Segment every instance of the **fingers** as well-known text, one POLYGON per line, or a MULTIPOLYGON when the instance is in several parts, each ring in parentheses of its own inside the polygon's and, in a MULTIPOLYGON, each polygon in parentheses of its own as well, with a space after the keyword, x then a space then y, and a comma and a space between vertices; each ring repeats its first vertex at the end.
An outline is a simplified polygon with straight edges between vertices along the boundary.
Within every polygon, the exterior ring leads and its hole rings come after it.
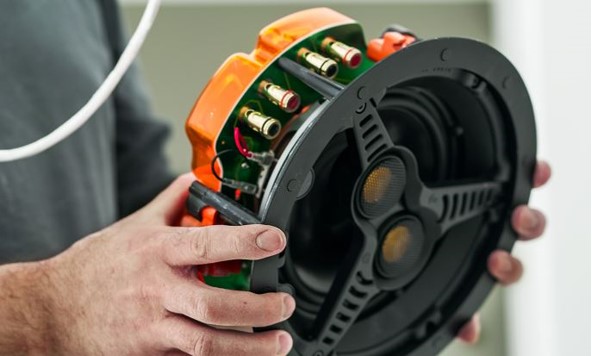
POLYGON ((514 229, 520 236, 521 240, 529 240, 541 236, 545 229, 546 223, 546 218, 539 210, 532 209, 525 205, 517 207, 513 212, 511 221, 514 229))
POLYGON ((170 317, 164 321, 159 331, 166 341, 165 348, 176 349, 191 355, 201 356, 220 355, 250 355, 254 356, 267 355, 286 355, 292 347, 292 338, 287 332, 279 330, 270 331, 253 334, 226 330, 219 330, 192 322, 182 317, 170 317))
POLYGON ((479 314, 475 314, 468 323, 462 327, 457 335, 458 338, 464 342, 470 344, 476 344, 479 339, 481 331, 481 327, 480 318, 479 314))
POLYGON ((171 236, 167 239, 163 239, 163 252, 165 261, 172 265, 192 265, 207 264, 230 260, 259 260, 279 253, 286 247, 286 238, 282 231, 274 227, 262 225, 230 226, 217 225, 197 228, 172 228, 171 236))
POLYGON ((533 180, 533 186, 536 188, 541 186, 547 183, 547 182, 550 178, 551 174, 551 170, 550 166, 547 162, 543 161, 539 161, 536 166, 534 175, 533 180))
POLYGON ((179 221, 182 214, 185 208, 185 203, 189 194, 189 188, 195 177, 191 172, 180 176, 174 181, 142 210, 141 211, 149 223, 172 225, 179 221))
POLYGON ((291 296, 285 293, 275 293, 257 294, 249 292, 228 290, 211 287, 194 281, 183 280, 174 287, 169 289, 165 292, 163 304, 166 309, 172 313, 184 315, 192 319, 206 324, 220 326, 260 327, 272 325, 288 319, 295 310, 295 301, 291 296))
POLYGON ((488 270, 501 284, 506 285, 517 282, 521 277, 523 273, 523 267, 521 262, 517 259, 511 256, 507 251, 497 250, 490 255, 488 261, 488 270))
MULTIPOLYGON (((514 229, 520 236, 522 240, 529 240, 541 236, 544 231, 546 224, 546 218, 539 210, 532 209, 525 205, 517 207, 514 211, 512 217, 512 225, 514 229)), ((535 188, 546 184, 551 175, 551 169, 548 163, 540 160, 537 164, 533 178, 533 185, 535 188)))

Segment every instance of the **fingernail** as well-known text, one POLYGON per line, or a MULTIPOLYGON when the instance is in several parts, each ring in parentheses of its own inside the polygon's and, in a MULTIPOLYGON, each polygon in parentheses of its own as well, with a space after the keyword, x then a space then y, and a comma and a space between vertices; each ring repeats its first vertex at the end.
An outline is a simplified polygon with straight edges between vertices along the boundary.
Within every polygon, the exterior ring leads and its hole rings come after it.
POLYGON ((500 257, 498 261, 499 265, 498 266, 499 271, 505 274, 511 272, 513 267, 511 259, 509 254, 505 253, 500 253, 500 257))
POLYGON ((258 247, 266 251, 272 252, 277 250, 281 248, 283 244, 283 237, 276 231, 271 230, 267 230, 259 235, 256 239, 256 243, 258 247))
POLYGON ((286 294, 283 298, 283 302, 282 319, 286 319, 290 317, 294 311, 295 307, 295 303, 294 299, 290 296, 286 294))
POLYGON ((522 215, 523 226, 528 230, 532 230, 536 229, 538 225, 540 220, 537 214, 533 211, 529 209, 525 209, 522 215))
POLYGON ((293 341, 291 337, 286 333, 282 333, 279 337, 278 344, 278 350, 277 355, 285 355, 291 350, 293 341))

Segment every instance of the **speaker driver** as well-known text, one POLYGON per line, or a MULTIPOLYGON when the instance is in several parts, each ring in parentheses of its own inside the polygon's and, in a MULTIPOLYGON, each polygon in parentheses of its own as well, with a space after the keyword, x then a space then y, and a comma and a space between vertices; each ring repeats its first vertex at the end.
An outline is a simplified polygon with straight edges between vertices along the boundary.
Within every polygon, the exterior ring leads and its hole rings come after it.
POLYGON ((401 161, 395 157, 388 157, 376 163, 376 165, 370 169, 366 176, 362 178, 363 182, 358 196, 359 206, 362 213, 371 216, 377 216, 381 215, 387 211, 398 202, 403 191, 406 179, 405 174, 405 170, 401 161))
POLYGON ((406 254, 409 248, 411 241, 418 239, 417 234, 413 234, 410 230, 410 228, 404 224, 400 224, 390 229, 387 233, 382 244, 381 256, 385 266, 392 265, 400 261, 406 254))
POLYGON ((411 267, 417 262, 420 256, 424 242, 424 237, 423 228, 419 220, 411 216, 407 216, 397 220, 393 225, 388 228, 382 238, 379 252, 376 258, 376 265, 379 273, 385 278, 390 279, 394 279, 408 272, 411 267))

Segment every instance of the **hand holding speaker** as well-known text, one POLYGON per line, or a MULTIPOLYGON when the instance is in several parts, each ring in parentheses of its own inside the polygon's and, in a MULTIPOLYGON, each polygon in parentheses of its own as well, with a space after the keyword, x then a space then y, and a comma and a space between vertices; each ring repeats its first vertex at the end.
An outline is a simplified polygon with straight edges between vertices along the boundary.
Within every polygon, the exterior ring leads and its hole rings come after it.
MULTIPOLYGON (((544 232, 546 224, 545 216, 538 210, 532 209, 525 205, 515 207, 512 217, 512 225, 514 229, 520 236, 520 240, 525 241, 531 240, 540 237, 544 232)), ((489 272, 498 279, 502 285, 509 285, 519 281, 523 272, 523 267, 521 261, 511 256, 507 251, 497 250, 490 255, 488 262, 489 272)), ((479 338, 481 329, 478 313, 459 331, 458 338, 463 341, 472 344, 477 342, 479 338)), ((537 188, 546 184, 551 175, 551 169, 548 163, 543 161, 538 161, 533 178, 533 187, 537 188)))

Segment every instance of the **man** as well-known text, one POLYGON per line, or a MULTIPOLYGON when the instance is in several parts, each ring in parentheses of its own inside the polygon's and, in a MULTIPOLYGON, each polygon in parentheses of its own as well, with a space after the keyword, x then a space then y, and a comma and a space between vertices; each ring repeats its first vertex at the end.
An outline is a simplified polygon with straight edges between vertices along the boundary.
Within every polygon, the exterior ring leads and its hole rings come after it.
MULTIPOLYGON (((279 253, 286 245, 285 235, 276 228, 265 226, 189 228, 176 227, 193 177, 189 174, 179 177, 165 189, 172 179, 161 150, 166 130, 154 120, 137 68, 132 68, 114 94, 90 122, 64 142, 36 157, 0 165, 0 302, 0 354, 109 354, 286 355, 292 345, 290 335, 280 330, 252 334, 210 327, 254 327, 271 325, 288 318, 295 309, 294 299, 283 293, 256 294, 217 289, 198 283, 190 272, 191 266, 233 259, 260 259, 279 253)), ((0 7, 0 148, 11 148, 30 142, 55 128, 80 107, 96 89, 111 68, 125 46, 115 0, 4 0, 0 7)), ((545 221, 541 213, 526 207, 517 207, 512 218, 513 226, 524 239, 537 237, 543 232, 545 221)), ((516 282, 522 271, 520 263, 505 252, 497 251, 488 260, 490 272, 504 284, 516 282)), ((462 339, 471 343, 478 337, 478 322, 474 319, 459 333, 462 339)), ((549 179, 550 171, 546 164, 539 164, 534 177, 535 187, 549 179)))

